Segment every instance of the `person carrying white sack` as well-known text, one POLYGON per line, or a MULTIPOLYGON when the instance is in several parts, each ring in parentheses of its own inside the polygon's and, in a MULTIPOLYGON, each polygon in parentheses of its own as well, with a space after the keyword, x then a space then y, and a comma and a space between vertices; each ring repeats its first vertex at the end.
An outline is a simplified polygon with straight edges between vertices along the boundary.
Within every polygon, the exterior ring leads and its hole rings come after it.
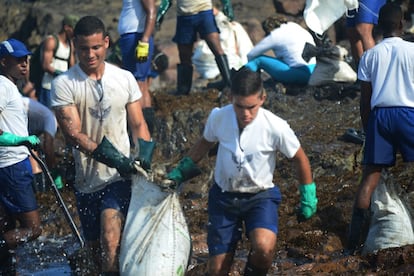
POLYGON ((306 85, 316 65, 316 58, 311 58, 308 62, 303 59, 302 54, 305 44, 308 43, 316 45, 314 40, 311 34, 297 23, 293 22, 288 22, 285 16, 277 14, 266 19, 261 25, 268 36, 263 39, 251 50, 247 56, 249 61, 245 66, 253 71, 257 71, 262 70, 269 74, 275 81, 287 84, 301 84, 306 85), (262 55, 269 50, 273 50, 275 57, 262 55))

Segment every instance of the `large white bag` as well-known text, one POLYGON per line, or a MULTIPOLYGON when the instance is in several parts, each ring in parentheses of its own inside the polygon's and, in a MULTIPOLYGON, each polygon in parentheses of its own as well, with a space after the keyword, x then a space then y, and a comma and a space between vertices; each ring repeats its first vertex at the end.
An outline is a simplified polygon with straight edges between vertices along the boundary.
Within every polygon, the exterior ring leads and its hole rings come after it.
MULTIPOLYGON (((235 21, 230 21, 220 10, 215 17, 216 23, 220 31, 220 43, 228 59, 229 67, 237 70, 242 66, 248 62, 247 53, 254 47, 248 34, 241 24, 235 21)), ((214 56, 207 44, 205 40, 199 40, 195 45, 192 61, 196 70, 200 75, 201 78, 206 79, 212 79, 219 75, 220 73, 214 56)))
POLYGON ((374 253, 379 250, 382 249, 394 247, 399 247, 410 244, 414 244, 414 236, 412 219, 408 210, 396 191, 396 183, 394 183, 392 176, 383 171, 380 181, 371 198, 371 212, 372 214, 369 232, 362 251, 363 254, 374 253))
POLYGON ((178 197, 177 193, 170 193, 164 192, 155 184, 139 176, 135 176, 133 179, 131 200, 127 216, 121 243, 120 256, 120 275, 137 276, 135 275, 143 276, 184 275, 186 272, 191 250, 191 239, 178 197))
POLYGON ((307 26, 315 33, 321 35, 335 22, 344 15, 347 10, 357 9, 359 5, 357 0, 307 0, 304 11, 303 16, 307 26))

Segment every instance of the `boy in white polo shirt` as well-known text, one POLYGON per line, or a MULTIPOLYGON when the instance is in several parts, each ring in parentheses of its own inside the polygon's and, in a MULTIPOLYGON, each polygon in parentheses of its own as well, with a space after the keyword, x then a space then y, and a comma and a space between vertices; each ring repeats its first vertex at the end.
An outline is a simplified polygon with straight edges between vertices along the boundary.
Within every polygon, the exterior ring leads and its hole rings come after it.
POLYGON ((242 238, 242 223, 244 222, 247 234, 251 244, 251 248, 244 275, 265 275, 270 267, 274 256, 278 229, 278 208, 281 201, 281 195, 279 189, 272 181, 276 163, 276 153, 279 149, 285 156, 292 159, 297 166, 298 178, 300 182, 301 205, 300 210, 302 216, 307 219, 315 213, 317 208, 316 187, 313 181, 309 161, 296 136, 286 121, 262 107, 266 98, 260 73, 252 71, 243 66, 232 78, 231 97, 231 104, 223 107, 213 109, 207 120, 203 136, 180 162, 167 176, 168 180, 172 181, 178 184, 200 173, 196 165, 217 142, 219 143, 214 178, 215 182, 209 193, 208 210, 209 217, 208 230, 209 263, 208 267, 209 275, 227 275, 231 267, 237 243, 242 238))

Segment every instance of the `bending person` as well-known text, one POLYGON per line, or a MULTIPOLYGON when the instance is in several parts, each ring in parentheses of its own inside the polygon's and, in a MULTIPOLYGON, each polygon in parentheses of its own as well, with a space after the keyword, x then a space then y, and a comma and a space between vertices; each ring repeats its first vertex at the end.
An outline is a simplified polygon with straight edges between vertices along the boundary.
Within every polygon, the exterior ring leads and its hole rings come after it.
POLYGON ((287 84, 301 84, 306 85, 316 65, 316 58, 312 58, 307 62, 302 58, 302 53, 306 43, 315 44, 313 37, 308 31, 296 23, 287 21, 285 17, 281 15, 276 15, 266 19, 262 24, 267 36, 257 44, 247 55, 249 61, 245 66, 253 71, 263 70, 271 76, 275 81, 287 84), (273 50, 275 57, 262 55, 269 50, 273 50))

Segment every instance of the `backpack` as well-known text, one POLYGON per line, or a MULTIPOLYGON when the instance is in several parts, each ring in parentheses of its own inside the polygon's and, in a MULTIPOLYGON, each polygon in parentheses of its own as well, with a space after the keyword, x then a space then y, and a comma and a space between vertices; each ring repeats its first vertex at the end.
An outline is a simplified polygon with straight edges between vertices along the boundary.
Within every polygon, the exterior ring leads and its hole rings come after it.
MULTIPOLYGON (((42 63, 42 56, 44 41, 36 48, 36 49, 33 53, 30 60, 30 69, 29 79, 35 86, 37 95, 40 92, 42 80, 45 71, 43 70, 42 63)), ((53 56, 55 56, 57 50, 59 45, 59 40, 56 35, 52 35, 55 40, 55 46, 53 56)))

